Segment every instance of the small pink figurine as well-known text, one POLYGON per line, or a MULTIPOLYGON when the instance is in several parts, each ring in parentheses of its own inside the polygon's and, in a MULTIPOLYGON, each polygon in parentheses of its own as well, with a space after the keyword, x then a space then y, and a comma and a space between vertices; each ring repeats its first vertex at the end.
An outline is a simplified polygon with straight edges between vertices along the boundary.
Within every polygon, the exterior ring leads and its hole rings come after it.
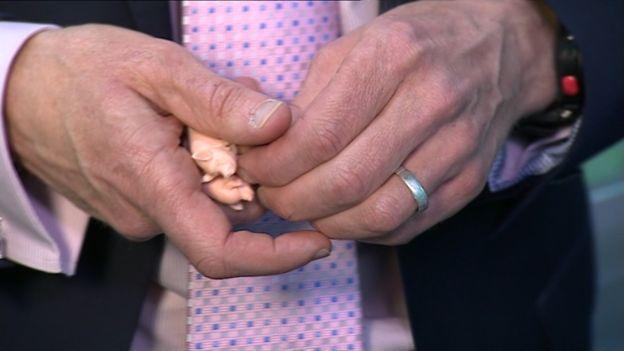
POLYGON ((188 129, 188 136, 192 157, 204 173, 202 180, 204 183, 208 183, 206 189, 210 197, 224 204, 229 205, 232 209, 239 210, 243 209, 243 201, 252 201, 254 197, 254 192, 250 185, 235 175, 237 166, 237 146, 222 140, 203 135, 189 127, 188 129))

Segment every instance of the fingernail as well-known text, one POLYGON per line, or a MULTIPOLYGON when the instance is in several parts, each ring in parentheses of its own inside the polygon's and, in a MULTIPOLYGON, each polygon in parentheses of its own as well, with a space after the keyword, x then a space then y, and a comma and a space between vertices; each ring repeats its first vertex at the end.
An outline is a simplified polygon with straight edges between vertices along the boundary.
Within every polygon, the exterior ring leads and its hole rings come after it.
POLYGON ((320 249, 322 250, 318 251, 314 257, 314 259, 320 259, 326 257, 330 255, 330 250, 326 249, 320 249))
POLYGON ((283 103, 282 101, 271 99, 267 99, 258 105, 251 114, 249 121, 250 126, 254 128, 262 128, 267 122, 274 114, 283 103))

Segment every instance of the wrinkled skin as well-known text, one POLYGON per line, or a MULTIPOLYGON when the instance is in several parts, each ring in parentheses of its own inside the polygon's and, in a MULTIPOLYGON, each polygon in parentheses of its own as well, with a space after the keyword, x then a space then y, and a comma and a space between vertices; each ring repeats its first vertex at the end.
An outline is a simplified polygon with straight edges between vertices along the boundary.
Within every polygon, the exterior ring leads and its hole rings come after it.
POLYGON ((9 143, 16 162, 55 191, 70 200, 90 215, 107 223, 128 239, 145 240, 163 232, 203 274, 213 278, 273 274, 290 270, 329 253, 331 244, 324 235, 311 231, 292 232, 275 238, 265 234, 231 230, 233 222, 250 220, 262 214, 258 204, 249 203, 243 211, 234 211, 213 201, 202 190, 201 174, 189 152, 182 144, 184 125, 201 133, 240 145, 263 145, 285 133, 291 122, 290 112, 284 105, 258 116, 258 106, 264 106, 269 97, 239 83, 220 77, 209 70, 180 45, 129 30, 105 25, 84 25, 45 31, 34 35, 22 48, 14 61, 8 78, 4 105, 9 143), (250 123, 250 115, 264 122, 260 125, 250 123))
POLYGON ((539 1, 501 0, 477 0, 431 1, 424 0, 403 5, 379 16, 368 24, 324 46, 315 56, 299 94, 292 103, 298 107, 300 117, 283 136, 265 146, 255 148, 240 156, 238 174, 246 180, 261 185, 256 193, 261 203, 282 217, 294 220, 310 220, 318 230, 334 239, 352 239, 381 244, 396 245, 408 242, 424 231, 461 210, 481 192, 485 184, 495 156, 520 118, 546 108, 556 97, 556 73, 554 67, 554 28, 542 11, 535 6, 539 1), (402 165, 413 173, 429 194, 429 208, 424 212, 415 214, 416 204, 409 190, 393 172, 402 165))

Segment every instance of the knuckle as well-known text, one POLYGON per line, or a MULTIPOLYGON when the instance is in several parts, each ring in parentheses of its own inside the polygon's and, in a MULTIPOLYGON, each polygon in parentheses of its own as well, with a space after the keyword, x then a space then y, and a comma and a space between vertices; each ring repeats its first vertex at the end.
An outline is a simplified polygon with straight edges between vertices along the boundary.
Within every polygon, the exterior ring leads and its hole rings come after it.
POLYGON ((446 171, 452 173, 446 175, 452 175, 453 170, 459 170, 458 167, 462 167, 468 162, 468 158, 474 153, 471 144, 475 142, 468 137, 463 135, 459 132, 453 136, 454 143, 448 146, 444 156, 444 160, 446 163, 446 171))
POLYGON ((431 102, 428 107, 428 113, 437 120, 449 121, 454 119, 463 107, 463 95, 457 87, 447 81, 446 73, 440 73, 438 77, 432 83, 431 88, 428 94, 431 102))
POLYGON ((474 149, 480 144, 481 127, 477 121, 471 118, 466 118, 461 125, 461 133, 465 138, 467 143, 466 144, 469 148, 474 149))
POLYGON ((204 256, 198 261, 194 265, 198 272, 209 278, 214 279, 222 279, 230 277, 224 263, 223 257, 219 256, 204 256))
POLYGON ((171 58, 172 55, 170 51, 170 48, 166 45, 164 40, 158 39, 154 39, 149 41, 147 45, 142 46, 142 48, 146 53, 143 57, 148 59, 147 62, 153 62, 165 64, 166 60, 171 58))
POLYGON ((128 51, 125 58, 123 59, 124 65, 128 70, 140 76, 144 79, 147 77, 160 76, 163 65, 163 57, 159 55, 159 52, 150 47, 142 47, 134 49, 128 51))
POLYGON ((241 100, 243 94, 243 90, 241 86, 237 84, 234 84, 222 79, 221 79, 198 82, 198 89, 205 92, 210 110, 213 118, 224 119, 233 111, 239 108, 238 104, 241 100))
POLYGON ((372 231, 381 235, 391 232, 398 228, 404 220, 402 217, 404 210, 400 202, 392 196, 383 196, 373 203, 370 209, 370 213, 364 219, 368 228, 372 231))
POLYGON ((414 50, 418 48, 417 43, 416 37, 416 33, 412 25, 408 22, 396 19, 388 22, 385 27, 386 31, 385 35, 389 35, 389 37, 393 39, 388 41, 386 36, 386 41, 389 45, 393 45, 395 49, 403 50, 403 54, 404 53, 412 54, 414 50))
POLYGON ((422 41, 419 40, 417 32, 412 24, 401 19, 392 16, 383 19, 369 29, 368 33, 372 39, 376 47, 385 57, 389 58, 390 68, 397 72, 403 73, 415 66, 417 60, 421 57, 425 49, 422 41))
POLYGON ((280 217, 288 221, 294 221, 303 220, 303 218, 299 218, 296 211, 293 206, 281 201, 276 201, 275 204, 271 204, 270 209, 280 217))
POLYGON ((408 243, 427 229, 426 221, 422 221, 422 217, 420 218, 416 217, 416 218, 409 220, 405 222, 401 223, 400 227, 396 229, 390 234, 389 234, 378 243, 389 246, 394 246, 403 245, 408 243))
POLYGON ((462 191, 465 197, 471 199, 477 196, 482 191, 485 186, 486 182, 486 173, 479 164, 475 166, 471 166, 466 170, 463 178, 461 178, 461 183, 462 191))
POLYGON ((155 49, 164 60, 164 62, 169 62, 170 58, 174 60, 178 57, 181 51, 179 45, 173 42, 168 40, 160 39, 157 38, 152 41, 155 49))
POLYGON ((455 115, 459 111, 462 106, 464 95, 461 89, 457 83, 457 79, 453 77, 448 77, 453 74, 444 71, 441 75, 441 82, 440 86, 441 90, 439 91, 438 96, 443 113, 447 115, 455 115))
POLYGON ((334 50, 331 42, 322 47, 318 50, 316 52, 312 61, 310 65, 310 71, 314 71, 321 70, 335 59, 334 50))
POLYGON ((258 198, 263 206, 269 209, 276 214, 282 218, 291 221, 295 220, 296 212, 295 206, 293 206, 293 203, 284 198, 283 193, 279 192, 274 192, 268 193, 263 190, 265 189, 261 187, 258 191, 258 198))
POLYGON ((149 67, 153 62, 157 62, 158 56, 155 52, 148 48, 142 47, 140 48, 136 48, 127 52, 125 58, 124 56, 124 61, 133 65, 145 65, 149 67))
POLYGON ((372 39, 362 45, 356 46, 348 55, 344 60, 340 67, 340 74, 341 74, 348 78, 348 81, 359 81, 366 80, 366 76, 362 75, 362 73, 365 69, 369 73, 375 73, 371 70, 376 69, 378 62, 374 59, 381 56, 378 55, 383 51, 379 44, 372 39))
POLYGON ((502 88, 499 87, 497 83, 484 83, 478 88, 474 90, 473 97, 471 103, 471 112, 485 116, 495 116, 505 102, 504 94, 502 88), (482 98, 483 95, 486 98, 482 98))
POLYGON ((155 38, 151 42, 150 49, 154 58, 153 62, 157 64, 160 69, 172 75, 174 82, 176 78, 173 72, 184 68, 188 63, 190 53, 183 49, 177 44, 168 40, 155 38))
POLYGON ((344 146, 345 141, 341 132, 342 128, 341 123, 338 119, 334 118, 335 119, 329 119, 311 129, 311 139, 314 146, 308 150, 312 153, 312 158, 316 161, 323 162, 339 153, 344 146))
POLYGON ((148 94, 168 95, 172 93, 168 84, 161 84, 164 82, 172 82, 178 78, 173 73, 174 67, 181 66, 180 62, 182 58, 179 52, 180 48, 175 49, 170 46, 176 45, 171 43, 165 44, 165 40, 152 40, 149 45, 142 45, 128 49, 124 54, 120 61, 119 69, 113 68, 112 74, 116 76, 120 80, 131 84, 141 89, 143 93, 152 96, 148 94))
POLYGON ((482 127, 475 121, 471 119, 469 119, 461 122, 457 122, 456 129, 457 127, 457 134, 458 140, 463 141, 457 146, 461 146, 458 151, 463 158, 474 153, 478 149, 481 142, 482 127))
POLYGON ((332 200, 340 205, 344 205, 351 204, 368 193, 368 183, 363 174, 354 169, 344 167, 336 171, 331 179, 329 179, 330 183, 328 187, 328 195, 331 196, 332 200))
POLYGON ((143 241, 147 240, 151 238, 157 234, 157 228, 147 220, 143 219, 133 218, 119 221, 113 225, 116 231, 124 236, 130 240, 135 241, 143 241))

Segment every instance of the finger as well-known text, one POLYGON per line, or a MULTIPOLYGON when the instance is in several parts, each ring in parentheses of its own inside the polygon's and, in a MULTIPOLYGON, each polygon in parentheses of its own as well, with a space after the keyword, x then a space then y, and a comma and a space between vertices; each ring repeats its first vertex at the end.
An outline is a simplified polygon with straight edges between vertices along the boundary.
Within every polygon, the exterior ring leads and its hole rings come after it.
POLYGON ((250 202, 243 202, 243 210, 235 210, 227 205, 219 204, 221 209, 228 219, 231 224, 235 225, 253 222, 262 216, 266 210, 260 205, 255 197, 254 200, 250 202))
POLYGON ((483 190, 485 183, 485 177, 480 173, 483 171, 477 171, 476 174, 469 170, 454 179, 443 184, 434 195, 430 199, 430 205, 426 212, 416 214, 403 223, 396 229, 386 235, 363 240, 367 243, 389 245, 399 245, 404 244, 410 241, 415 237, 437 224, 451 217, 457 213, 469 203, 483 190))
POLYGON ((236 276, 274 274, 291 270, 329 252, 331 244, 325 236, 316 232, 298 232, 285 234, 275 239, 268 235, 248 232, 231 232, 231 226, 226 217, 217 204, 213 203, 200 189, 200 175, 186 149, 179 148, 160 151, 143 169, 142 180, 143 207, 149 209, 149 214, 159 225, 172 241, 203 274, 213 278, 220 278, 236 276))
MULTIPOLYGON (((439 127, 439 123, 446 119, 432 117, 419 107, 412 109, 410 115, 423 117, 409 120, 402 114, 398 113, 399 106, 390 106, 361 135, 336 157, 305 174, 286 186, 278 188, 260 187, 258 194, 262 203, 283 217, 293 220, 307 220, 330 216, 361 203, 385 182, 402 163, 407 158, 405 165, 413 170, 427 182, 427 190, 434 191, 439 180, 443 180, 457 167, 462 166, 476 149, 477 145, 468 130, 470 123, 459 121, 439 127), (417 135, 412 131, 420 131, 417 135), (411 151, 420 144, 414 152, 411 151)), ((396 98, 396 100, 411 101, 414 96, 409 91, 406 99, 396 98)))
MULTIPOLYGON (((305 109, 303 114, 281 138, 266 146, 252 150, 241 157, 240 162, 241 175, 247 180, 269 186, 281 186, 338 154, 346 146, 373 120, 386 104, 403 78, 404 73, 381 63, 384 54, 376 57, 369 45, 364 48, 357 47, 345 58, 340 67, 327 85, 305 109)), ((318 71, 310 71, 310 76, 327 74, 320 67, 318 71)), ((302 96, 308 96, 303 91, 302 96)))
POLYGON ((266 95, 248 88, 244 85, 219 76, 207 69, 195 58, 180 46, 163 41, 157 55, 147 55, 140 64, 134 64, 133 71, 137 73, 130 78, 130 83, 138 92, 160 108, 174 115, 186 125, 204 134, 242 145, 266 144, 279 136, 289 127, 291 118, 289 109, 282 102, 272 99, 266 95))
MULTIPOLYGON (((417 205, 409 190, 397 176, 391 176, 380 189, 375 192, 362 203, 354 207, 333 215, 313 221, 314 228, 333 239, 344 239, 371 240, 385 235, 395 229, 416 211, 417 205)), ((420 182, 426 188, 428 179, 421 178, 420 182)))
POLYGON ((243 76, 239 77, 234 78, 234 82, 235 81, 246 87, 250 89, 258 92, 262 92, 260 84, 257 80, 251 77, 243 76))
MULTIPOLYGON (((332 238, 337 239, 370 239, 383 237, 388 233, 393 231, 411 216, 417 209, 417 205, 410 190, 400 178, 392 173, 382 186, 362 202, 355 206, 333 215, 318 220, 314 222, 317 229, 332 238)), ((430 197, 437 192, 439 187, 465 170, 475 153, 474 151, 465 152, 470 149, 460 143, 448 144, 448 137, 456 132, 454 128, 450 127, 442 130, 429 141, 416 150, 402 165, 416 177, 430 197)), ((431 211, 427 210, 427 216, 431 211)))
POLYGON ((412 216, 394 230, 385 235, 374 237, 366 241, 372 243, 391 245, 397 245, 407 243, 416 236, 437 224, 451 217, 462 209, 482 192, 488 178, 495 156, 499 149, 501 141, 489 133, 487 139, 492 142, 486 144, 475 156, 456 176, 440 185, 430 198, 428 209, 423 213, 412 216))
POLYGON ((318 50, 310 65, 308 72, 295 98, 291 104, 296 106, 301 109, 307 108, 318 95, 329 83, 342 63, 344 59, 357 43, 363 30, 363 27, 356 30, 325 45, 322 50, 318 50))
MULTIPOLYGON (((283 234, 274 239, 271 235, 246 231, 238 231, 232 233, 228 236, 223 248, 223 263, 227 269, 225 275, 213 274, 219 277, 225 277, 265 275, 284 273, 304 265, 313 260, 329 256, 331 249, 331 242, 323 235, 315 231, 300 231, 283 234)), ((203 263, 211 261, 207 260, 198 262, 195 266, 202 272, 211 272, 211 268, 203 263)))

